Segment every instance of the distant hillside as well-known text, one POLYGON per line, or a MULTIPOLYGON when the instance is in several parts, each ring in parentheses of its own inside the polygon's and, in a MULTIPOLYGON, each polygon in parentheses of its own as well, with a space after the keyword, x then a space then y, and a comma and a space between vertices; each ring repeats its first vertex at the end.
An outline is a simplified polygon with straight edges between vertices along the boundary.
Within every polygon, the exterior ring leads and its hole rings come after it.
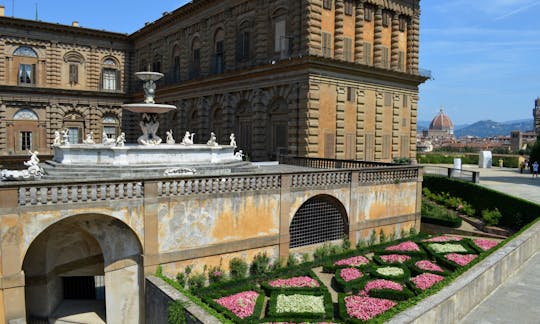
POLYGON ((510 135, 511 131, 515 130, 519 130, 524 132, 532 130, 533 124, 533 120, 532 119, 528 120, 523 120, 499 123, 490 120, 480 121, 462 128, 454 130, 455 137, 472 136, 482 137, 501 136, 505 136, 510 135))

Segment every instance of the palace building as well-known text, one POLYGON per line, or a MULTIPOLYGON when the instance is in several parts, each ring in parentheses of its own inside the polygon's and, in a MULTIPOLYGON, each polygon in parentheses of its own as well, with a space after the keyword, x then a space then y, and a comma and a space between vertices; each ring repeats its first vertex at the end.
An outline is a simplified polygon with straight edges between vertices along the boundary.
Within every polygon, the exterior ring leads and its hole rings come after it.
POLYGON ((287 153, 301 156, 386 161, 399 157, 414 157, 416 149, 416 126, 418 86, 428 78, 419 74, 418 66, 419 0, 341 0, 267 1, 261 0, 229 1, 195 0, 163 16, 130 35, 80 28, 76 22, 69 26, 0 16, 0 113, 0 151, 2 155, 23 155, 30 149, 49 154, 55 131, 69 129, 70 143, 79 142, 91 131, 98 143, 102 136, 115 137, 122 128, 128 135, 128 140, 134 141, 138 132, 138 120, 129 114, 122 116, 119 104, 140 99, 133 73, 140 70, 158 71, 165 74, 158 95, 164 102, 176 105, 178 110, 163 117, 161 131, 172 129, 177 136, 188 130, 196 133, 195 142, 204 143, 212 130, 221 142, 226 142, 231 132, 236 134, 239 146, 254 160, 268 160, 287 153))

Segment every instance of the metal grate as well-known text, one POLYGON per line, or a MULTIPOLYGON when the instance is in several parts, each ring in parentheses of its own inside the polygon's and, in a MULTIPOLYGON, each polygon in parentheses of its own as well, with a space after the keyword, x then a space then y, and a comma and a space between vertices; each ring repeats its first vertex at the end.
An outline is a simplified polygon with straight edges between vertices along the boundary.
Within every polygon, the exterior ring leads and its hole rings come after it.
POLYGON ((326 199, 319 197, 314 197, 309 200, 298 210, 293 219, 290 228, 290 248, 292 248, 320 243, 333 240, 342 239, 347 230, 343 215, 338 206, 334 203, 326 199))

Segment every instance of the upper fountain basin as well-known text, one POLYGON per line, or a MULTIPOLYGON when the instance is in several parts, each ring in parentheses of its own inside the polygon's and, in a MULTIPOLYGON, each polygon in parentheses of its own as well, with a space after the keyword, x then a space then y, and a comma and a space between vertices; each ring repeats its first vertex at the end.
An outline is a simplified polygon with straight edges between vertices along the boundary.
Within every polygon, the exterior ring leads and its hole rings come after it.
POLYGON ((162 78, 164 75, 163 73, 146 71, 142 71, 144 72, 136 72, 135 74, 137 78, 143 81, 156 81, 162 78))
POLYGON ((164 104, 157 104, 137 103, 133 103, 131 104, 124 104, 123 103, 122 108, 132 112, 139 113, 165 113, 170 111, 176 109, 176 106, 172 105, 164 104))

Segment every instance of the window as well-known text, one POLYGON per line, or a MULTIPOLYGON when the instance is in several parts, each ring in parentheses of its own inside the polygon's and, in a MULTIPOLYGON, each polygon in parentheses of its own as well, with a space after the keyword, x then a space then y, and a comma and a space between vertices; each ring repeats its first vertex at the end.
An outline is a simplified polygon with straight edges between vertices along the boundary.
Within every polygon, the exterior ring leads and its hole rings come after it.
POLYGON ((353 54, 352 43, 352 39, 347 37, 344 37, 344 57, 345 61, 350 62, 354 61, 353 60, 353 54))
POLYGON ((19 80, 19 84, 35 84, 35 64, 20 64, 19 67, 19 74, 18 76, 19 80))
POLYGON ((152 64, 152 71, 155 72, 161 72, 161 61, 154 61, 152 64))
POLYGON ((389 68, 389 51, 388 47, 384 47, 383 45, 382 50, 382 67, 385 68, 389 68))
POLYGON ((347 101, 351 102, 355 102, 356 101, 356 97, 355 88, 351 87, 347 87, 347 101))
POLYGON ((353 14, 353 1, 351 0, 345 0, 344 5, 345 15, 352 16, 353 14))
POLYGON ((20 147, 21 151, 33 150, 32 149, 32 132, 30 131, 21 131, 20 134, 20 147))
POLYGON ((20 46, 14 51, 13 55, 16 56, 30 57, 34 58, 38 58, 38 56, 36 52, 30 47, 24 46, 20 46))
POLYGON ((331 133, 325 133, 324 138, 324 158, 335 158, 335 134, 331 133))
POLYGON ((214 73, 223 73, 224 69, 224 56, 223 41, 217 41, 216 44, 214 60, 213 65, 214 63, 213 69, 214 73))
POLYGON ((117 89, 116 76, 116 70, 110 69, 104 69, 103 72, 103 82, 102 86, 104 90, 115 90, 117 89))
POLYGON ((201 44, 199 39, 195 38, 192 43, 192 50, 191 48, 192 53, 190 71, 189 73, 190 79, 196 78, 200 76, 201 50, 201 44))
POLYGON ((372 55, 372 48, 371 43, 367 42, 364 42, 363 54, 364 58, 364 63, 367 65, 371 65, 372 63, 372 59, 371 61, 372 55))
POLYGON ((390 135, 383 135, 382 142, 382 159, 389 159, 390 157, 391 143, 391 139, 390 135))
POLYGON ((364 8, 364 20, 370 22, 373 20, 374 10, 372 6, 366 4, 364 8))
POLYGON ((286 20, 282 19, 275 22, 275 52, 281 52, 286 49, 285 45, 286 39, 286 20))
POLYGON ((345 137, 345 159, 351 160, 355 160, 356 150, 356 135, 353 133, 347 133, 345 137))
POLYGON ((16 120, 33 120, 37 121, 38 120, 38 116, 32 110, 28 109, 22 109, 18 111, 17 111, 14 116, 13 119, 16 120))
POLYGON ((384 96, 384 105, 388 107, 391 106, 392 102, 392 97, 391 93, 385 93, 384 96))
POLYGON ((326 32, 322 32, 322 55, 325 57, 331 57, 332 55, 332 36, 331 34, 326 32))
POLYGON ((69 66, 69 82, 72 86, 73 85, 78 83, 78 64, 74 63, 70 63, 69 66))
POLYGON ((113 116, 106 116, 102 118, 103 131, 103 135, 104 133, 107 138, 116 138, 118 131, 117 133, 118 127, 118 120, 113 116))
POLYGON ((237 60, 241 61, 248 60, 250 56, 250 32, 248 31, 241 31, 239 37, 237 47, 237 60))
POLYGON ((408 107, 408 103, 409 99, 408 95, 404 94, 406 95, 403 95, 403 108, 407 108, 408 107))
POLYGON ((334 0, 323 0, 323 9, 327 9, 330 10, 332 9, 333 1, 334 0))
POLYGON ((368 161, 373 161, 374 159, 375 141, 374 134, 366 134, 365 137, 365 160, 368 161))
POLYGON ((392 16, 391 12, 384 10, 382 13, 382 23, 383 27, 389 27, 391 22, 392 16))
POLYGON ((172 72, 174 82, 178 82, 181 80, 180 69, 180 56, 178 55, 179 56, 174 56, 173 61, 173 74, 172 72))
POLYGON ((400 32, 405 32, 407 28, 407 18, 403 16, 400 16, 399 19, 399 28, 400 32))
POLYGON ((405 60, 405 56, 404 51, 399 51, 398 56, 398 69, 399 71, 403 71, 405 70, 405 66, 404 62, 405 60))
POLYGON ((409 147, 409 137, 406 135, 402 135, 401 138, 401 152, 400 156, 403 157, 408 157, 410 156, 409 147))
POLYGON ((407 118, 403 118, 402 121, 402 127, 406 127, 408 123, 407 118))

